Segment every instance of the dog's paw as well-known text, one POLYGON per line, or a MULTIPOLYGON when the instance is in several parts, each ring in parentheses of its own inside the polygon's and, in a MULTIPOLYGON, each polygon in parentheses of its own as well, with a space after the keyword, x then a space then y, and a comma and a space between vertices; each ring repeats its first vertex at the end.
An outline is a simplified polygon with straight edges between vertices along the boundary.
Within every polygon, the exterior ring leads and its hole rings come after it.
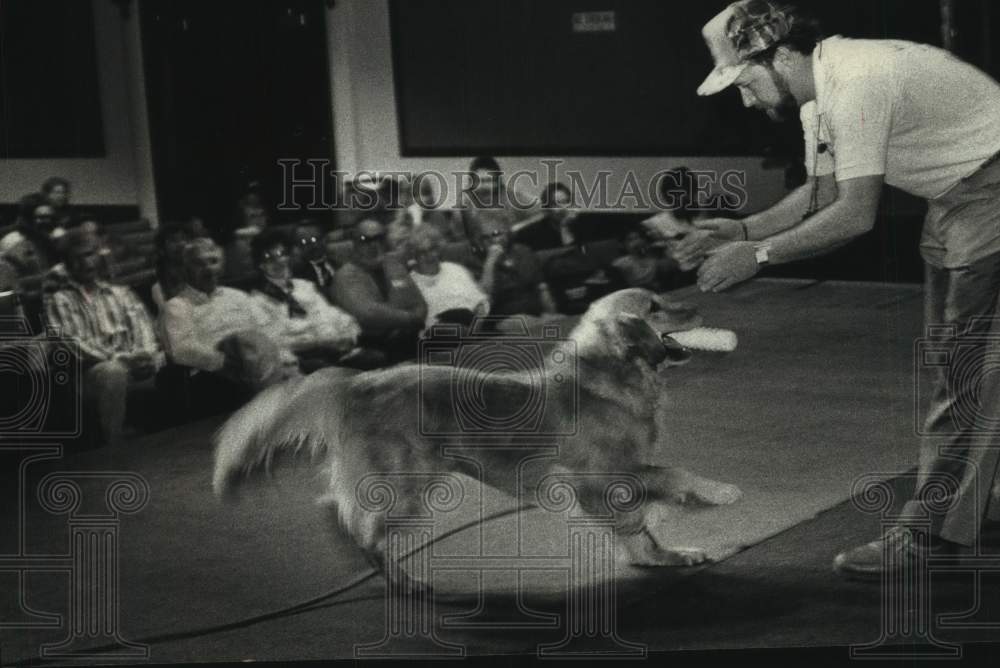
POLYGON ((635 567, 689 567, 698 565, 708 561, 707 554, 701 548, 678 547, 662 547, 649 533, 643 533, 625 537, 622 542, 625 549, 625 556, 628 564, 635 567))
POLYGON ((734 504, 743 497, 743 493, 741 489, 735 485, 720 482, 710 481, 706 481, 687 494, 684 502, 695 502, 707 505, 718 506, 734 504))
POLYGON ((708 557, 705 551, 699 548, 679 547, 673 547, 669 548, 659 548, 663 556, 663 566, 672 566, 689 567, 699 565, 708 561, 708 557))

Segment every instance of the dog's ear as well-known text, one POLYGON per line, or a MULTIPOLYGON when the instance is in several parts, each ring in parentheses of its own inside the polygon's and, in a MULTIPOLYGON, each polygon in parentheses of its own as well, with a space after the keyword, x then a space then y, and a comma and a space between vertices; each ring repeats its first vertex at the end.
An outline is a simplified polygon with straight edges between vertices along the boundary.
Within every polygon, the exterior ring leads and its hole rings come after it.
POLYGON ((655 368, 667 358, 668 352, 658 333, 654 331, 644 319, 632 314, 623 314, 617 317, 617 321, 625 343, 626 357, 630 360, 637 358, 642 359, 655 368))

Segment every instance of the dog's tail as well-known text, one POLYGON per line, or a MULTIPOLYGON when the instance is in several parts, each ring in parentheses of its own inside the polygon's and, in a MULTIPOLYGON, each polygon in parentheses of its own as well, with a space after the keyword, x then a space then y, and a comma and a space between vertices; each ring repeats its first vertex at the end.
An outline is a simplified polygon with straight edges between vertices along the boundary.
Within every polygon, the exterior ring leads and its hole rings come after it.
POLYGON ((347 369, 332 368, 317 372, 305 378, 288 381, 264 390, 249 403, 231 416, 215 435, 215 461, 213 488, 218 496, 231 496, 239 485, 253 473, 272 470, 276 460, 306 456, 315 460, 325 455, 342 422, 342 387, 355 372, 347 369))

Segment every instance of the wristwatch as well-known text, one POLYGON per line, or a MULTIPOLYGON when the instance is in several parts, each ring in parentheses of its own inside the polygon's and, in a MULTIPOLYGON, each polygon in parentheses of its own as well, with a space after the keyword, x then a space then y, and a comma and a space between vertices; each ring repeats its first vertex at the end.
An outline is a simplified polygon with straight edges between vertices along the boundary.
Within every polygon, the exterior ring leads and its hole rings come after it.
POLYGON ((755 258, 759 267, 767 266, 770 262, 769 258, 770 244, 764 243, 755 244, 755 258))

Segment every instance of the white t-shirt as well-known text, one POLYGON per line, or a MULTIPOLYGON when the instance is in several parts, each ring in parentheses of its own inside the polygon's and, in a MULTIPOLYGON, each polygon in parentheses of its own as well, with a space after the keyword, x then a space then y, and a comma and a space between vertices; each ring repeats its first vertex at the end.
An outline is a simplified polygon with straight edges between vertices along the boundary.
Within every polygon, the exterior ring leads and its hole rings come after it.
MULTIPOLYGON (((161 329, 163 333, 165 346, 172 360, 177 364, 207 371, 219 371, 225 363, 225 355, 215 347, 225 338, 243 331, 261 331, 268 326, 268 316, 249 295, 233 288, 219 286, 210 296, 186 285, 179 294, 166 302, 161 315, 161 329)), ((295 357, 286 346, 279 349, 284 364, 289 365, 295 364, 295 357)))
POLYGON ((1000 85, 982 71, 937 47, 898 40, 865 40, 830 37, 819 44, 813 54, 816 101, 805 104, 800 111, 806 143, 806 168, 811 176, 835 173, 837 181, 884 174, 886 183, 927 200, 939 198, 1000 150, 1000 85), (817 145, 826 145, 826 151, 817 153, 817 145))
POLYGON ((426 327, 431 327, 436 321, 438 315, 452 309, 468 309, 480 315, 487 314, 490 306, 488 297, 479 286, 470 272, 464 266, 451 262, 440 262, 438 274, 432 276, 421 274, 415 271, 411 272, 411 277, 417 286, 427 305, 426 327))

